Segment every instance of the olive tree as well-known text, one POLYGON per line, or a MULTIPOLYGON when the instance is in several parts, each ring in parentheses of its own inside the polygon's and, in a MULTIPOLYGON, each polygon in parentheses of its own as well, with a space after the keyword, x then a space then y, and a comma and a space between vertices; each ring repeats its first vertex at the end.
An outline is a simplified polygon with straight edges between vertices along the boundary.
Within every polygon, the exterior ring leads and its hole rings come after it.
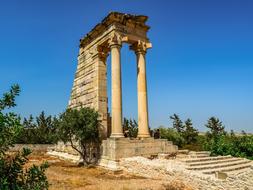
POLYGON ((65 143, 70 142, 72 148, 78 152, 81 156, 83 160, 83 164, 86 165, 95 164, 98 159, 100 151, 99 149, 100 145, 99 129, 100 123, 99 116, 98 112, 93 109, 85 107, 78 109, 68 109, 63 113, 59 117, 58 121, 56 122, 57 130, 58 135, 60 140, 61 140, 65 143))

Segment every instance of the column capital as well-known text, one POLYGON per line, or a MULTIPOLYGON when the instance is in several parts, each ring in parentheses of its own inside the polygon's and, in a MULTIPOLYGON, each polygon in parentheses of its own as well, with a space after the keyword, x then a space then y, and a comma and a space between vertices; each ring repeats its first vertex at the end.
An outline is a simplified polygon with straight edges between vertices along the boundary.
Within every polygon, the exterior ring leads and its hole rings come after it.
POLYGON ((89 54, 94 58, 98 58, 103 61, 105 61, 107 57, 109 54, 110 49, 108 47, 101 45, 97 45, 95 46, 90 49, 89 50, 89 54))
POLYGON ((121 47, 122 45, 122 36, 119 34, 115 32, 110 36, 108 43, 109 43, 109 47, 112 48, 110 47, 116 46, 121 47))
POLYGON ((106 59, 109 54, 110 49, 108 47, 99 45, 97 48, 98 56, 101 60, 106 60, 106 59))
POLYGON ((138 40, 138 41, 130 46, 130 49, 135 51, 136 54, 141 54, 139 53, 143 54, 146 54, 147 49, 151 48, 152 46, 152 44, 148 42, 143 42, 145 41, 138 40))

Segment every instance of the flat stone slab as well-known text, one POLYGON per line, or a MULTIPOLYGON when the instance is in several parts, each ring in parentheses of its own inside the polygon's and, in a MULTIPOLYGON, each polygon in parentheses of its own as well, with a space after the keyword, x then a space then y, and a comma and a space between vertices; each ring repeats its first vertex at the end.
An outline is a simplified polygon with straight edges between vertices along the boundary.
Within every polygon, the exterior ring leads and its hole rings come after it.
POLYGON ((77 156, 78 155, 73 155, 65 152, 49 151, 48 150, 47 154, 53 156, 57 157, 64 160, 68 160, 74 163, 79 163, 81 160, 79 155, 77 156))

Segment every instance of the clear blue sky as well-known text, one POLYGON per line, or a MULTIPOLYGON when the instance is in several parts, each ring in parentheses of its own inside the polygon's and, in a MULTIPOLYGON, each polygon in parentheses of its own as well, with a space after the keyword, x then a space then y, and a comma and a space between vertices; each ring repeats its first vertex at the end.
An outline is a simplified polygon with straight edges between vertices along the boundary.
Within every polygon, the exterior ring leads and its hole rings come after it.
MULTIPOLYGON (((77 64, 77 59, 79 40, 84 35, 111 11, 116 11, 134 14, 143 14, 149 16, 148 24, 151 28, 148 35, 154 47, 147 54, 147 73, 150 123, 153 128, 161 125, 170 126, 169 115, 175 113, 179 114, 183 119, 192 118, 195 126, 201 130, 205 130, 204 124, 210 116, 217 116, 222 120, 228 130, 233 129, 237 131, 245 130, 253 132, 253 1, 240 0, 236 1, 230 0, 191 0, 137 0, 95 0, 89 1, 75 0, 0 0, 0 94, 8 90, 11 84, 19 83, 22 89, 21 95, 17 100, 18 105, 14 110, 24 116, 31 114, 37 114, 43 110, 48 114, 57 115, 66 108, 70 94, 77 64)), ((122 46, 123 113, 125 117, 137 118, 136 66, 134 53, 128 50, 128 46, 122 46)), ((108 84, 110 89, 110 64, 108 64, 108 84)))

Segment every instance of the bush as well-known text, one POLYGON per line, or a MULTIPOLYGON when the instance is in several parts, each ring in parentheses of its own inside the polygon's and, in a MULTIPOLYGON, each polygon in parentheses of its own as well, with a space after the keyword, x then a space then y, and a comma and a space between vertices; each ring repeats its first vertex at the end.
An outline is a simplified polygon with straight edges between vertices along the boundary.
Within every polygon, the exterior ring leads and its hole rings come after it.
POLYGON ((34 165, 28 169, 24 170, 24 165, 28 162, 28 158, 26 157, 32 152, 28 149, 24 148, 22 151, 13 156, 7 155, 1 157, 0 162, 0 189, 7 190, 11 189, 30 190, 39 190, 48 189, 49 184, 48 183, 45 173, 45 171, 48 166, 46 162, 39 166, 34 165))
POLYGON ((251 159, 253 159, 253 137, 252 135, 248 135, 244 132, 241 136, 239 135, 235 135, 233 131, 229 134, 225 131, 225 128, 220 120, 217 118, 212 117, 208 120, 208 124, 206 126, 211 130, 206 133, 206 141, 204 144, 204 149, 210 151, 214 155, 230 155, 238 157, 243 157, 251 159))
POLYGON ((182 137, 180 133, 178 133, 175 129, 169 128, 159 127, 160 135, 162 139, 166 139, 173 142, 173 143, 181 148, 185 143, 185 141, 183 137, 182 137))
POLYGON ((96 163, 98 159, 100 152, 99 147, 100 149, 100 142, 99 131, 100 121, 98 120, 99 114, 94 110, 90 108, 83 107, 78 110, 76 109, 68 109, 63 113, 61 114, 59 118, 56 122, 57 128, 57 132, 59 136, 59 139, 65 143, 70 142, 73 149, 74 149, 82 156, 83 160, 83 164, 88 165, 96 163))
POLYGON ((215 138, 209 139, 205 144, 205 150, 209 150, 214 155, 230 155, 238 157, 243 157, 251 159, 253 159, 253 136, 247 136, 249 135, 241 136, 233 136, 226 134, 218 136, 215 138))
POLYGON ((11 112, 5 114, 4 112, 6 108, 10 108, 15 106, 15 97, 19 94, 20 90, 18 84, 11 87, 10 92, 4 94, 3 98, 0 101, 0 189, 7 190, 17 189, 20 190, 39 190, 48 189, 48 183, 44 171, 49 166, 45 163, 40 166, 36 166, 34 165, 30 168, 24 170, 24 166, 28 160, 27 156, 32 152, 28 149, 24 149, 21 153, 19 152, 15 155, 9 155, 7 151, 8 151, 15 141, 19 133, 22 129, 22 125, 20 123, 20 118, 15 114, 11 112))

